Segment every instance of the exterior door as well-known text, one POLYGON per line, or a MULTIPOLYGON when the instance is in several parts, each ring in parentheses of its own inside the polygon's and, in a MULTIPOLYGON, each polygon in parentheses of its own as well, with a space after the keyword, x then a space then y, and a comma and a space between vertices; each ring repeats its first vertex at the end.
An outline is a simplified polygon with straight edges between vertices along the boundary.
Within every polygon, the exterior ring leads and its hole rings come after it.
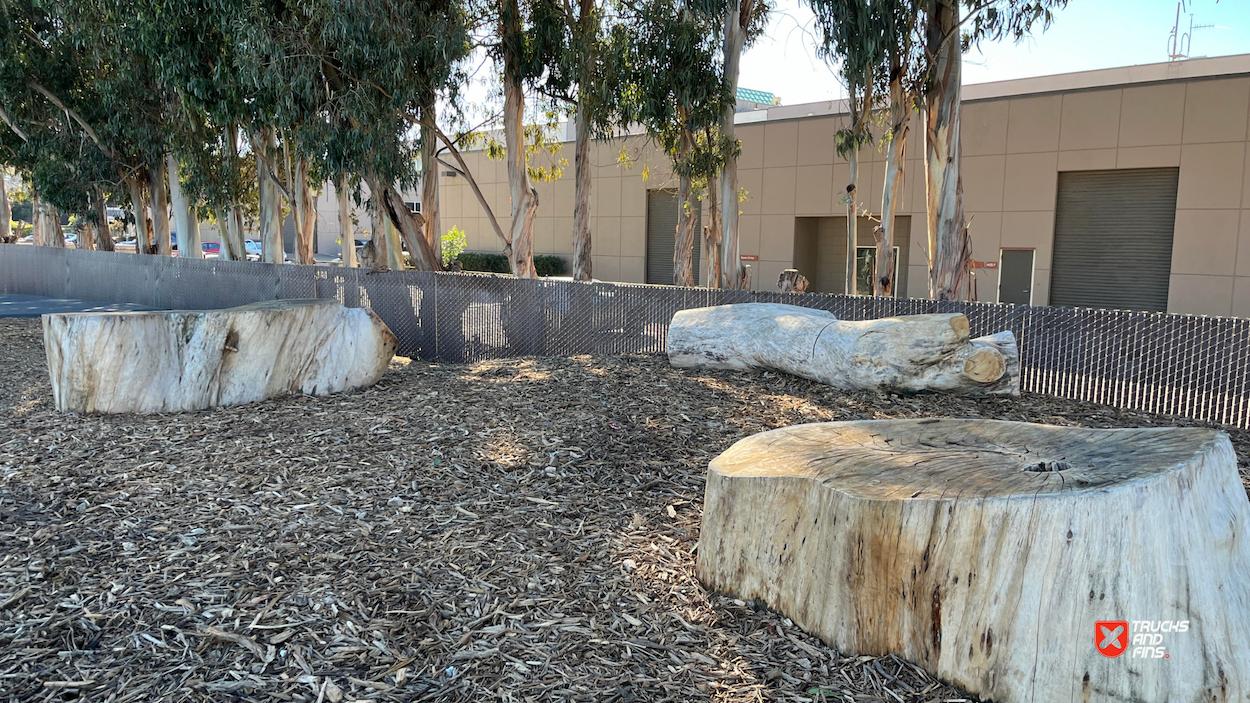
POLYGON ((1034 271, 1034 249, 1001 249, 1000 253, 998 302, 1027 305, 1032 304, 1032 294, 1034 271))
POLYGON ((1167 311, 1179 168, 1153 168, 1071 172, 1059 172, 1050 301, 1050 305, 1154 311, 1167 311))

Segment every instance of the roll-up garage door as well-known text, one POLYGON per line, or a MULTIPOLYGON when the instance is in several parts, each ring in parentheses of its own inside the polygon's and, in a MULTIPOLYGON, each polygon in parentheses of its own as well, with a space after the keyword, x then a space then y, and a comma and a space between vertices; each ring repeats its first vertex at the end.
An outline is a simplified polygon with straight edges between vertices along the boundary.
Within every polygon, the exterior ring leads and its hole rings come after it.
MULTIPOLYGON (((666 190, 648 190, 647 208, 646 282, 650 284, 673 285, 673 263, 676 229, 680 212, 678 195, 676 191, 666 190)), ((700 251, 702 240, 700 229, 696 223, 696 231, 693 248, 692 265, 696 281, 700 278, 700 251)))
POLYGON ((1157 311, 1167 310, 1179 168, 1059 172, 1050 299, 1051 305, 1157 311))

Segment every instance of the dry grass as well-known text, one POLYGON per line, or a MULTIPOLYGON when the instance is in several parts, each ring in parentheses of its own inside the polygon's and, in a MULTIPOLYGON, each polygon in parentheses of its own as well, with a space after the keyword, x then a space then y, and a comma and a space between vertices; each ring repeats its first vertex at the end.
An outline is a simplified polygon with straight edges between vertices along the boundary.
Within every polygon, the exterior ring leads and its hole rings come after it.
MULTIPOLYGON (((843 658, 775 613, 704 592, 692 575, 706 462, 736 440, 761 430, 808 421, 930 415, 998 418, 1096 426, 1171 424, 1165 419, 1037 397, 981 401, 843 393, 778 374, 694 373, 670 369, 663 359, 631 357, 509 360, 468 366, 399 362, 374 389, 327 398, 303 397, 193 414, 109 417, 61 415, 52 410, 37 321, 0 320, 0 700, 548 701, 780 700, 943 701, 965 697, 896 659, 843 658)), ((1234 432, 1243 473, 1250 440, 1234 432)))

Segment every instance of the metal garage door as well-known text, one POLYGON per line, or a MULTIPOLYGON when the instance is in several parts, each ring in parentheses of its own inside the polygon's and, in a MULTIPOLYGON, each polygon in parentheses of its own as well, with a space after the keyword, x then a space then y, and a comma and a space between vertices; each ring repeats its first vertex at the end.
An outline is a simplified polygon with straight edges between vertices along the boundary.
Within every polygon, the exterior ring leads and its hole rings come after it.
MULTIPOLYGON (((647 194, 647 237, 646 260, 646 284, 673 285, 673 261, 676 231, 680 209, 677 191, 665 190, 649 190, 647 194)), ((696 216, 696 233, 694 239, 692 262, 693 270, 696 282, 699 278, 700 252, 702 237, 696 216)))
POLYGON ((1167 307, 1179 168, 1059 172, 1050 304, 1054 305, 1156 311, 1166 311, 1167 307))

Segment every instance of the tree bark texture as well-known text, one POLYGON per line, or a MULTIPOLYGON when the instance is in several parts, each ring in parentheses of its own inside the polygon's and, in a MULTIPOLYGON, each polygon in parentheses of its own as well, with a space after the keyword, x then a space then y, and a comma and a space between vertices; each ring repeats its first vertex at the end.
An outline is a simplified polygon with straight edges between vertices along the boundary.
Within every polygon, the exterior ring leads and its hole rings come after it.
POLYGON ((152 239, 145 190, 146 175, 141 171, 133 174, 126 178, 135 223, 136 245, 136 254, 147 254, 151 253, 152 239))
POLYGON ((383 212, 382 194, 375 178, 367 179, 370 190, 369 208, 371 224, 371 237, 365 248, 362 257, 361 265, 375 271, 385 271, 391 268, 386 227, 387 223, 386 218, 383 212))
POLYGON ((1019 395, 1019 353, 1014 337, 1010 331, 971 340, 967 318, 961 314, 946 313, 842 322, 826 311, 783 304, 747 303, 683 310, 674 315, 667 336, 667 354, 673 367, 702 367, 744 370, 754 368, 775 369, 846 390, 871 390, 901 392, 942 391, 972 396, 1019 395))
POLYGON ((697 235, 697 213, 698 203, 693 200, 693 189, 690 176, 682 175, 679 179, 679 214, 675 235, 673 281, 674 285, 691 287, 696 285, 693 267, 693 249, 697 235))
POLYGON ((719 205, 719 180, 713 175, 709 180, 707 192, 708 196, 708 224, 704 227, 703 240, 704 238, 706 274, 703 279, 709 288, 720 288, 722 284, 721 269, 722 271, 721 250, 723 243, 723 232, 721 224, 722 215, 719 205))
POLYGON ((883 192, 882 219, 876 243, 876 268, 874 280, 874 294, 878 296, 893 296, 895 288, 894 271, 895 267, 894 254, 896 211, 904 193, 904 173, 906 154, 906 145, 911 115, 911 106, 907 103, 902 84, 901 69, 895 67, 890 84, 890 104, 888 132, 890 137, 885 164, 886 171, 883 192))
POLYGON ((164 157, 157 159, 148 171, 149 177, 149 191, 151 195, 151 208, 156 249, 156 253, 165 256, 173 256, 173 250, 169 214, 168 198, 166 187, 166 167, 164 157))
POLYGON ((296 200, 292 209, 296 228, 296 246, 297 262, 310 266, 316 263, 314 254, 317 217, 316 194, 309 181, 309 170, 311 165, 308 159, 302 157, 297 160, 291 189, 296 200))
POLYGON ((351 205, 347 178, 344 176, 339 179, 336 188, 340 234, 341 259, 344 267, 354 268, 358 267, 357 254, 355 244, 355 227, 352 216, 353 211, 351 205))
POLYGON ((296 393, 323 395, 371 385, 383 375, 397 346, 396 338, 374 313, 360 308, 347 308, 331 300, 276 300, 223 310, 52 314, 43 317, 45 346, 56 407, 63 412, 102 413, 147 413, 194 410, 245 403, 296 393))
MULTIPOLYGON (((726 289, 741 289, 741 279, 739 275, 740 258, 738 178, 736 157, 730 157, 725 161, 720 178, 721 237, 720 252, 720 266, 721 276, 719 287, 726 289)), ((727 4, 723 35, 724 72, 725 80, 734 99, 723 108, 719 125, 722 136, 732 142, 736 140, 734 123, 741 58, 746 36, 742 21, 743 5, 755 0, 733 0, 727 4)))
POLYGON ((7 190, 7 184, 4 179, 4 173, 0 171, 0 242, 9 243, 13 241, 11 225, 12 219, 12 214, 10 202, 7 190))
POLYGON ((96 187, 92 194, 92 203, 95 209, 98 222, 95 232, 96 240, 96 248, 101 251, 115 252, 115 246, 109 224, 109 218, 106 200, 100 188, 96 187))
POLYGON ((591 175, 590 137, 587 100, 583 98, 577 112, 575 120, 575 153, 573 243, 573 270, 574 280, 589 281, 593 279, 592 250, 592 235, 590 227, 592 182, 591 175))
POLYGON ((792 426, 747 437, 710 462, 697 564, 699 579, 711 590, 765 603, 848 656, 895 654, 981 698, 1006 703, 1193 703, 1245 701, 1250 695, 1250 511, 1227 434, 1208 428, 1091 429, 983 420, 928 419, 824 423, 792 426), (1108 635, 1125 649, 1113 658, 1098 651, 1108 635), (1138 656, 1145 644, 1164 646, 1158 658, 1138 656))
MULTIPOLYGON (((524 101, 523 87, 521 83, 520 58, 515 51, 504 51, 504 106, 503 115, 508 178, 511 203, 511 223, 508 240, 511 246, 507 250, 513 274, 518 277, 536 278, 537 274, 533 261, 533 226, 538 206, 538 193, 531 183, 528 173, 523 119, 524 101)), ((505 45, 521 46, 523 41, 518 0, 503 0, 502 33, 505 45)))
POLYGON ((849 180, 845 190, 846 209, 847 215, 847 260, 845 276, 845 295, 857 295, 857 280, 856 271, 858 216, 857 200, 858 162, 858 149, 849 152, 846 157, 849 165, 849 180))
POLYGON ((170 153, 167 157, 170 198, 174 217, 174 222, 179 239, 179 256, 188 258, 203 259, 198 217, 195 210, 195 203, 188 201, 182 189, 179 160, 170 153))
MULTIPOLYGON (((417 270, 430 271, 441 270, 441 265, 435 256, 432 246, 425 236, 424 229, 424 221, 422 215, 412 212, 392 187, 383 185, 381 189, 384 210, 392 226, 396 228, 408 248, 414 266, 417 270)), ((388 252, 394 243, 388 241, 388 252)))
POLYGON ((437 262, 435 270, 441 270, 441 265, 443 260, 441 218, 439 196, 439 167, 437 159, 437 139, 433 125, 436 119, 436 101, 432 92, 425 103, 421 107, 423 118, 421 129, 422 189, 422 216, 424 220, 423 232, 432 252, 433 260, 437 262), (424 119, 428 115, 429 120, 424 119))
MULTIPOLYGON (((259 192, 259 237, 261 238, 262 262, 282 264, 285 260, 284 244, 282 233, 281 196, 277 185, 274 180, 278 174, 272 174, 269 165, 269 159, 257 153, 258 188, 259 192)), ((254 148, 267 150, 272 149, 276 143, 273 129, 265 129, 254 142, 254 148)))
POLYGON ((95 249, 95 226, 93 222, 87 221, 81 222, 77 239, 76 248, 90 251, 95 249))
POLYGON ((926 39, 930 55, 935 57, 934 71, 924 98, 926 194, 926 204, 930 267, 930 297, 936 300, 954 300, 959 298, 958 289, 966 275, 971 255, 965 224, 962 199, 960 129, 961 70, 962 57, 959 27, 959 5, 957 0, 926 0, 926 39))

